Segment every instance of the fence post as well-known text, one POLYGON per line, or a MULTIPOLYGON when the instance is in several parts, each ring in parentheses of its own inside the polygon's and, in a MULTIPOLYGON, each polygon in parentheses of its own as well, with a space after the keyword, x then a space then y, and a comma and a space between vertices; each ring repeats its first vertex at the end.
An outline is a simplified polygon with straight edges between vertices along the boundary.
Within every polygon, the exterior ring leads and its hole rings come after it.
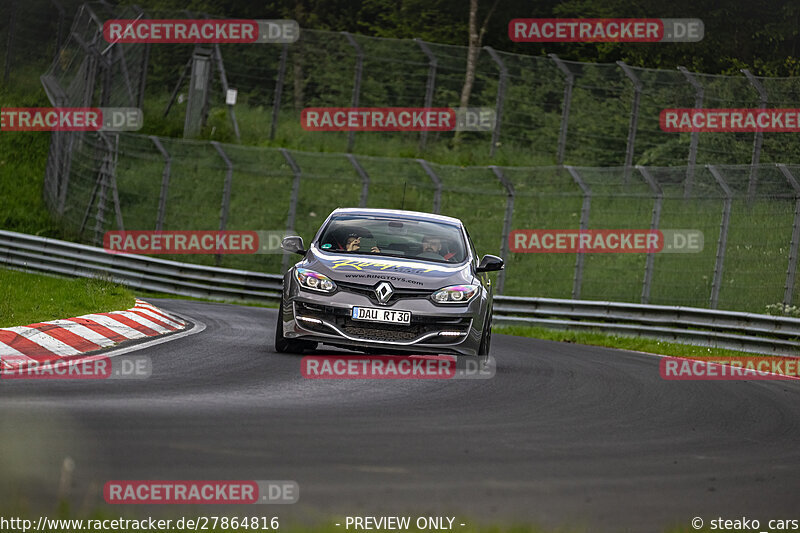
MULTIPOLYGON (((215 42, 214 47, 214 53, 218 69, 223 92, 225 95, 224 97, 227 101, 227 95, 229 87, 219 44, 215 42)), ((237 141, 241 141, 240 132, 233 105, 227 105, 229 117, 232 123, 237 141)))
POLYGON ((795 193, 795 208, 792 228, 792 232, 784 296, 783 302, 785 308, 792 305, 793 294, 797 268, 798 256, 798 249, 800 246, 800 185, 796 179, 784 164, 780 163, 776 165, 785 177, 792 187, 795 193))
MULTIPOLYGON (((687 172, 684 184, 684 198, 688 199, 691 194, 694 179, 699 139, 699 131, 693 131, 691 134, 690 147, 688 159, 687 172)), ((688 71, 685 67, 679 65, 678 70, 685 76, 688 81, 696 91, 695 98, 694 109, 700 109, 703 107, 704 93, 704 88, 696 79, 693 74, 688 71)))
POLYGON ((500 138, 503 110, 508 75, 508 71, 503 61, 494 49, 489 46, 484 46, 491 57, 499 67, 499 77, 495 111, 496 119, 491 142, 490 157, 494 157, 500 138))
POLYGON ((64 23, 66 16, 65 9, 60 1, 61 0, 51 0, 51 2, 54 6, 58 12, 58 18, 56 39, 56 43, 53 61, 57 61, 61 47, 62 42, 63 38, 63 31, 64 23))
POLYGON ((351 154, 346 154, 346 156, 362 180, 362 187, 359 205, 359 207, 366 207, 370 180, 369 176, 358 161, 355 155, 351 154))
MULTIPOLYGON (((95 217, 94 240, 95 245, 102 245, 103 241, 103 232, 105 225, 105 215, 107 195, 107 188, 109 184, 113 184, 113 175, 115 171, 113 167, 114 156, 112 154, 114 150, 109 140, 103 132, 98 132, 98 136, 105 146, 105 151, 103 158, 98 174, 98 180, 96 184, 96 192, 99 188, 99 195, 95 217)), ((90 205, 94 198, 94 193, 90 201, 90 205)))
POLYGON ((713 165, 705 165, 712 174, 725 195, 725 201, 723 207, 723 211, 715 263, 714 276, 710 301, 710 306, 713 310, 717 308, 720 289, 722 281, 723 269, 729 226, 733 194, 723 177, 713 165))
MULTIPOLYGON (((63 215, 66 207, 66 199, 69 186, 71 171, 71 165, 75 136, 81 134, 76 132, 64 132, 59 137, 57 148, 58 151, 55 163, 57 172, 61 174, 61 178, 57 181, 60 182, 58 204, 58 211, 59 215, 63 215), (66 144, 66 149, 63 145, 66 144)), ((56 134, 62 132, 53 132, 54 138, 56 134)))
POLYGON ((149 42, 144 45, 144 48, 140 73, 140 81, 138 89, 138 107, 143 110, 146 87, 147 77, 147 73, 149 66, 150 48, 151 44, 149 42))
POLYGON ((3 79, 5 84, 7 85, 9 81, 11 64, 12 63, 13 47, 15 37, 16 29, 18 6, 18 0, 12 0, 11 7, 11 15, 8 30, 7 41, 3 79))
MULTIPOLYGON (((124 224, 119 197, 116 174, 116 169, 118 160, 119 148, 119 133, 114 134, 115 140, 113 150, 113 156, 110 161, 110 171, 112 190, 112 195, 114 203, 117 225, 117 229, 124 232, 124 224)), ((108 146, 112 146, 111 145, 104 133, 100 133, 106 141, 108 146)))
MULTIPOLYGON (((574 167, 566 165, 564 167, 570 174, 583 193, 583 197, 580 221, 580 230, 585 232, 588 228, 588 223, 591 205, 591 190, 574 167)), ((573 299, 580 299, 581 290, 584 265, 584 252, 578 251, 576 255, 576 260, 572 296, 573 299)))
POLYGON ((638 124, 639 107, 642 88, 642 83, 631 68, 622 61, 616 61, 617 64, 631 81, 633 85, 634 91, 627 142, 624 169, 624 178, 623 180, 626 185, 629 183, 631 170, 633 162, 636 132, 638 124))
POLYGON ((433 204, 433 212, 438 215, 440 211, 441 193, 442 185, 441 180, 438 176, 424 159, 417 159, 416 161, 420 164, 433 183, 435 188, 433 204))
MULTIPOLYGON (((227 168, 224 183, 221 207, 219 230, 224 231, 226 230, 229 213, 232 181, 233 164, 217 141, 211 141, 211 143, 225 163, 227 168)), ((215 258, 216 266, 219 266, 221 262, 221 255, 218 251, 215 258)))
POLYGON ((562 165, 564 161, 570 109, 575 78, 573 74, 562 60, 552 53, 548 55, 555 63, 565 76, 565 86, 561 120, 557 151, 557 164, 562 165))
POLYGON ((154 135, 149 137, 161 154, 165 161, 162 175, 162 179, 155 230, 159 231, 163 230, 165 218, 169 186, 171 175, 171 156, 165 149, 159 139, 154 135))
MULTIPOLYGON (((424 107, 428 108, 432 107, 433 98, 435 87, 435 82, 438 63, 436 57, 425 42, 418 38, 414 38, 414 40, 419 46, 428 59, 429 65, 428 75, 426 83, 426 92, 425 96, 424 107)), ((421 152, 425 150, 427 138, 427 130, 423 129, 420 133, 419 150, 421 152)))
MULTIPOLYGON (((658 230, 663 199, 663 191, 655 179, 645 167, 637 165, 636 167, 650 187, 654 196, 654 205, 651 220, 650 231, 658 230)), ((648 304, 650 299, 650 295, 653 273, 655 252, 649 251, 647 255, 641 300, 641 304, 648 304)))
MULTIPOLYGON (((112 49, 116 51, 122 75, 123 81, 127 91, 129 104, 131 107, 135 107, 138 102, 138 98, 134 94, 128 69, 126 60, 120 47, 117 46, 112 49)), ((114 61, 110 55, 108 60, 110 68, 114 61)))
MULTIPOLYGON (((294 176, 290 202, 287 220, 287 234, 291 235, 295 233, 295 222, 297 205, 299 196, 300 182, 302 173, 300 168, 292 157, 288 150, 284 148, 279 149, 292 170, 294 176)), ((282 270, 285 271, 288 269, 289 253, 284 253, 282 257, 282 270)))
POLYGON ((285 73, 288 56, 288 43, 283 43, 279 64, 278 73, 276 82, 271 121, 269 139, 273 140, 276 134, 277 124, 281 103, 282 93, 285 77, 285 73))
MULTIPOLYGON (((758 166, 760 159, 760 155, 763 139, 763 131, 755 131, 753 149, 747 195, 748 204, 753 201, 755 194, 758 176, 758 166)), ((759 108, 764 110, 767 104, 768 94, 764 87, 748 69, 742 69, 741 72, 743 72, 758 93, 760 101, 759 108)))
MULTIPOLYGON (((505 188, 507 193, 506 208, 504 218, 501 247, 501 257, 505 263, 507 263, 508 253, 508 240, 512 221, 514 205, 515 191, 512 182, 506 178, 501 168, 493 165, 489 167, 501 183, 505 188)), ((505 268, 498 273, 498 294, 504 294, 505 268)))
MULTIPOLYGON (((346 32, 341 32, 347 39, 349 43, 356 50, 356 63, 354 84, 351 102, 351 107, 355 108, 359 106, 360 89, 362 77, 363 63, 364 56, 362 48, 358 44, 350 33, 346 32)), ((355 132, 351 130, 348 134, 347 151, 348 153, 352 152, 355 132)))
POLYGON ((192 138, 198 135, 202 127, 206 124, 208 95, 211 82, 211 72, 213 67, 212 58, 213 51, 196 45, 192 55, 189 87, 187 91, 187 101, 186 105, 183 138, 192 138))

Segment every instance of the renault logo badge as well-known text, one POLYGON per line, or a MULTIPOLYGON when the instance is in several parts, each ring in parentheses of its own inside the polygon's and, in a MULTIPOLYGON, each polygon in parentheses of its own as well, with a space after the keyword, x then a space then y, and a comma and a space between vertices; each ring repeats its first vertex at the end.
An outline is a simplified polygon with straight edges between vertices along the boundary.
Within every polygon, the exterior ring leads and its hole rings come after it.
POLYGON ((380 282, 375 289, 375 294, 378 300, 382 304, 384 304, 390 299, 394 292, 393 288, 391 284, 387 282, 380 282))

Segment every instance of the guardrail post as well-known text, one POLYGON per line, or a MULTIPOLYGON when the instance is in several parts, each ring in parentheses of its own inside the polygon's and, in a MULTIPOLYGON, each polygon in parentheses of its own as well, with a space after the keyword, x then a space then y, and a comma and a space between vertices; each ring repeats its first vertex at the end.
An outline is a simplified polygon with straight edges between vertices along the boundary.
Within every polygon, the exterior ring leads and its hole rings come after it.
MULTIPOLYGON (((583 197, 580 221, 580 230, 585 232, 588 228, 588 224, 591 206, 591 190, 574 167, 566 165, 564 167, 570 174, 583 193, 583 197)), ((574 274, 574 279, 572 295, 572 299, 579 299, 581 291, 584 265, 584 252, 578 251, 576 255, 576 262, 574 274)))
MULTIPOLYGON (((218 43, 214 43, 214 54, 218 70, 223 92, 226 99, 229 88, 223 60, 220 47, 218 43)), ((233 105, 227 105, 229 117, 231 121, 237 141, 241 141, 240 132, 233 105)), ((211 92, 208 90, 207 95, 211 92)))
POLYGON ((499 67, 499 75, 495 113, 496 119, 491 141, 490 157, 494 157, 500 138, 502 120, 503 108, 507 83, 508 71, 504 63, 499 55, 491 46, 485 46, 484 48, 499 67))
MULTIPOLYGON (((694 179, 699 139, 699 131, 693 131, 691 134, 686 177, 684 183, 684 198, 689 198, 692 190, 694 179)), ((685 76, 688 81, 696 91, 695 96, 694 109, 700 109, 703 107, 704 93, 704 88, 696 79, 693 74, 688 71, 685 67, 679 65, 678 70, 685 76)))
POLYGON ((281 105, 282 91, 284 83, 286 66, 288 55, 288 44, 284 43, 282 47, 275 89, 272 112, 269 139, 272 140, 275 138, 279 113, 281 105))
POLYGON ((563 61, 555 54, 547 54, 555 63, 565 76, 565 85, 561 120, 557 151, 557 162, 560 166, 564 161, 568 127, 569 116, 575 77, 563 61))
POLYGON ((370 180, 369 176, 358 161, 355 155, 351 154, 346 154, 346 156, 362 180, 362 188, 360 198, 359 207, 366 207, 370 180))
POLYGON ((440 210, 441 196, 442 185, 441 180, 438 176, 424 159, 417 159, 416 161, 420 164, 433 183, 435 189, 433 203, 433 213, 439 214, 440 210))
MULTIPOLYGON (((280 151, 292 170, 294 176, 287 221, 287 234, 291 235, 295 233, 295 226, 296 210, 299 196, 300 182, 302 173, 300 168, 287 149, 279 148, 280 151)), ((289 253, 284 253, 282 259, 282 270, 285 271, 288 269, 289 257, 289 253)))
POLYGON ((161 154, 165 161, 163 169, 156 224, 155 229, 157 232, 163 230, 165 218, 169 185, 171 176, 171 156, 165 149, 157 136, 151 136, 149 137, 161 154))
MULTIPOLYGON (((356 62, 354 82, 351 104, 351 108, 357 108, 359 104, 360 91, 362 76, 364 55, 362 49, 349 32, 342 32, 351 46, 355 49, 356 55, 356 62)), ((352 152, 355 132, 351 130, 348 134, 347 151, 348 153, 352 152)))
MULTIPOLYGON (((225 163, 227 168, 224 182, 221 206, 219 230, 224 231, 226 230, 229 213, 232 182, 233 164, 217 141, 211 141, 211 143, 225 163)), ((219 266, 221 262, 221 254, 217 252, 215 259, 216 265, 219 266)))
POLYGON ((792 305, 793 294, 797 268, 798 256, 798 249, 800 246, 800 185, 797 180, 791 173, 785 165, 780 163, 776 165, 792 187, 795 193, 795 208, 793 221, 788 264, 783 303, 785 308, 792 305))
MULTIPOLYGON (((636 165, 636 167, 650 187, 654 196, 654 205, 651 220, 650 231, 658 230, 659 226, 663 200, 663 191, 655 179, 645 167, 636 165)), ((647 255, 641 300, 641 304, 648 304, 650 299, 650 295, 654 264, 655 252, 650 251, 647 255)))
POLYGON ((617 61, 617 64, 631 81, 634 89, 634 94, 632 103, 624 167, 624 184, 629 184, 631 170, 633 163, 634 150, 636 133, 638 122, 640 99, 642 88, 642 83, 631 68, 622 61, 617 61))
MULTIPOLYGON (((501 183, 505 188, 507 193, 506 206, 504 217, 503 229, 501 247, 501 257, 506 264, 508 256, 508 240, 512 221, 514 205, 515 191, 513 185, 510 180, 506 178, 501 168, 491 165, 490 168, 501 183)), ((498 294, 504 294, 505 268, 498 273, 498 294)))
POLYGON ((714 177, 725 195, 725 199, 720 227, 720 234, 718 242, 710 302, 710 306, 713 310, 717 308, 723 273, 723 269, 729 226, 733 194, 723 177, 713 165, 705 165, 714 177))
MULTIPOLYGON (((763 132, 759 130, 755 132, 754 137, 753 149, 747 195, 748 204, 752 203, 755 194, 758 176, 758 166, 760 159, 760 154, 763 141, 763 132)), ((767 104, 768 94, 764 87, 748 69, 742 69, 741 72, 743 72, 758 93, 760 102, 759 109, 765 109, 767 104)))
MULTIPOLYGON (((414 40, 419 46, 428 59, 429 67, 426 85, 426 92, 425 96, 424 107, 428 108, 432 107, 432 103, 433 99, 438 62, 435 56, 428 45, 422 40, 418 38, 414 38, 414 40)), ((425 150, 427 138, 427 130, 423 129, 420 133, 419 150, 421 152, 425 150)))

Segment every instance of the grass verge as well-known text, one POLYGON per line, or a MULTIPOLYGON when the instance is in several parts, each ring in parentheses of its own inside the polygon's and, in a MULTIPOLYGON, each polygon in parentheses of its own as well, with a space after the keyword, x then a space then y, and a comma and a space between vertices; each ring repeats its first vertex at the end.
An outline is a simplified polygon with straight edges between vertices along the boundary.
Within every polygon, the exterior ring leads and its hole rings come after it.
POLYGON ((104 280, 79 278, 75 279, 66 279, 5 269, 0 269, 0 327, 20 326, 39 322, 72 317, 93 313, 128 309, 134 306, 135 300, 133 293, 123 286, 104 280))
POLYGON ((555 341, 621 349, 675 357, 716 359, 717 358, 762 357, 756 354, 734 350, 713 348, 661 341, 647 338, 610 335, 601 333, 587 332, 578 332, 526 326, 493 326, 493 333, 503 334, 555 341))

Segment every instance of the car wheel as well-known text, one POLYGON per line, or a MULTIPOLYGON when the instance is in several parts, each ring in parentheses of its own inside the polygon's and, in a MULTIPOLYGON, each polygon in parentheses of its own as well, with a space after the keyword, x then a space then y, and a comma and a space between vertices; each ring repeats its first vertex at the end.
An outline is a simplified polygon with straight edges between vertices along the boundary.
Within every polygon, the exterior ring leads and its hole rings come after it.
POLYGON ((293 353, 297 354, 302 353, 306 350, 314 350, 317 346, 317 342, 288 339, 283 336, 283 300, 282 297, 279 305, 278 318, 276 325, 274 347, 277 353, 293 353))
POLYGON ((478 356, 488 356, 490 351, 491 339, 492 308, 490 308, 488 312, 482 336, 478 351, 478 356))

